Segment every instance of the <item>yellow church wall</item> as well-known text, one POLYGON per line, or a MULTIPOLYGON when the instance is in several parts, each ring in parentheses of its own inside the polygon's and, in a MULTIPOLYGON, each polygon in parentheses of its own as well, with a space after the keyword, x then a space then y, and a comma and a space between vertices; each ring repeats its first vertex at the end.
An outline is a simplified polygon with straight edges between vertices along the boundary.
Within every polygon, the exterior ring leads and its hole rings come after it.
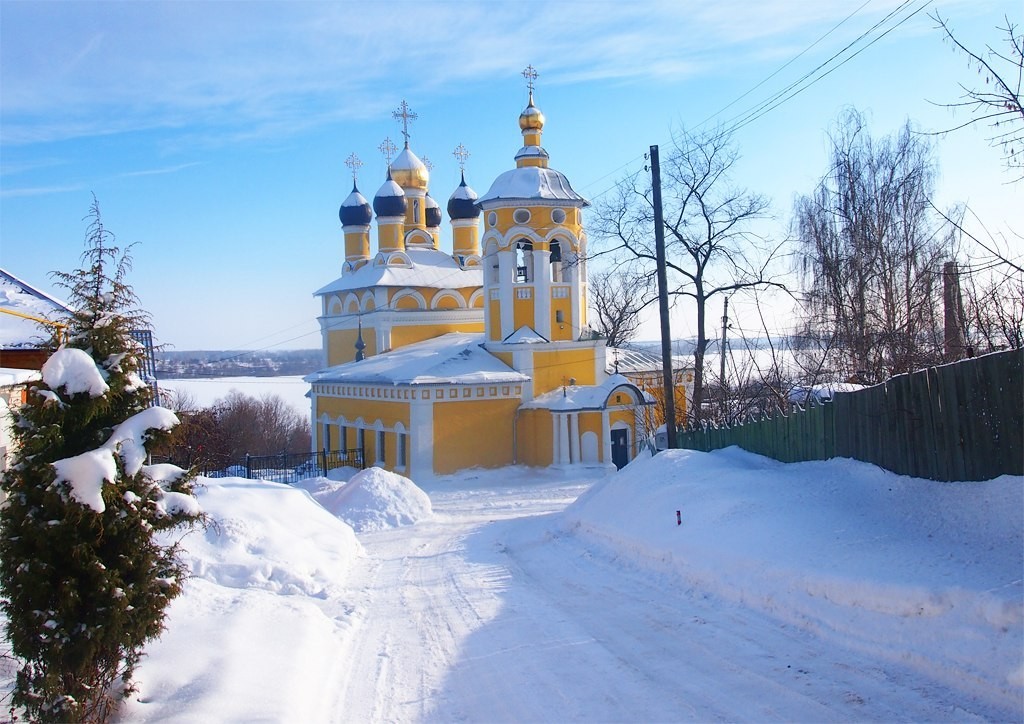
POLYGON ((607 461, 608 452, 607 448, 610 442, 603 440, 602 419, 602 411, 584 411, 579 414, 578 423, 579 432, 581 439, 584 433, 590 432, 594 433, 600 442, 599 447, 599 461, 603 463, 607 461))
POLYGON ((517 330, 524 326, 528 326, 532 328, 534 325, 534 308, 533 289, 531 286, 529 298, 518 298, 514 299, 513 310, 513 329, 517 330))
POLYGON ((492 341, 501 341, 500 306, 499 300, 493 299, 489 301, 489 314, 491 321, 489 333, 489 339, 492 341))
POLYGON ((402 401, 389 401, 360 398, 337 398, 320 396, 317 400, 316 418, 326 413, 333 421, 341 415, 351 421, 361 417, 366 426, 371 426, 379 419, 385 427, 392 427, 399 421, 408 429, 409 425, 409 404, 402 401))
POLYGON ((536 351, 533 355, 534 373, 534 394, 539 395, 569 383, 570 378, 575 378, 577 385, 596 385, 595 376, 594 348, 588 347, 580 350, 570 349, 566 350, 536 351))
POLYGON ((513 456, 512 426, 516 410, 520 403, 518 399, 489 400, 452 402, 435 402, 433 406, 434 462, 434 473, 447 474, 473 466, 496 467, 512 464, 513 456))
POLYGON ((397 326, 391 329, 391 344, 393 350, 413 343, 437 337, 452 332, 479 333, 484 331, 483 321, 475 322, 441 324, 397 326))
POLYGON ((551 301, 551 321, 552 341, 570 341, 573 339, 571 319, 571 301, 567 298, 553 298, 551 301), (562 321, 558 322, 558 314, 560 311, 562 315, 562 321))
MULTIPOLYGON (((328 366, 332 366, 355 360, 355 345, 358 335, 358 329, 333 330, 328 332, 327 355, 328 366)), ((376 348, 376 333, 374 329, 369 327, 364 327, 362 331, 363 340, 365 344, 364 355, 370 357, 376 348)))
POLYGON ((549 410, 531 410, 520 410, 517 426, 516 442, 517 452, 516 463, 535 466, 544 466, 551 465, 554 460, 553 437, 553 419, 549 410))

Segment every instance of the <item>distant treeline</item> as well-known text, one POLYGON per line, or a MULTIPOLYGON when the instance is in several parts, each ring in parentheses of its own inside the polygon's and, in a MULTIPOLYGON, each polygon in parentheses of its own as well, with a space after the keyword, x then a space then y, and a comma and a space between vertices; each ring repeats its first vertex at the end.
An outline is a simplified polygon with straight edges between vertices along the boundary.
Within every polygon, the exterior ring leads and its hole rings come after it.
POLYGON ((157 378, 186 378, 209 377, 306 375, 322 367, 322 351, 318 349, 305 350, 217 351, 161 351, 157 353, 157 378))

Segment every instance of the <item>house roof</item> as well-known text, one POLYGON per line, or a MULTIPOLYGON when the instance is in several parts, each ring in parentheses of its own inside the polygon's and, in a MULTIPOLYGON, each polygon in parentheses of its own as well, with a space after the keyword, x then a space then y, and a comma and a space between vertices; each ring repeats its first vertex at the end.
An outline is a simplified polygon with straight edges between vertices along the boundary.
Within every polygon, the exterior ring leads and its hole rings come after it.
POLYGON ((482 347, 484 339, 482 334, 450 333, 357 361, 349 362, 312 373, 304 378, 307 383, 348 383, 394 385, 479 384, 484 383, 519 383, 528 381, 529 377, 514 370, 482 347))
MULTIPOLYGON (((662 359, 661 355, 641 350, 616 347, 609 347, 606 359, 606 371, 611 375, 617 371, 624 374, 632 374, 662 372, 662 359)), ((678 370, 690 367, 688 358, 682 356, 674 355, 672 359, 673 370, 678 370)))
POLYGON ((546 409, 557 411, 588 410, 604 409, 614 390, 620 387, 626 387, 646 404, 653 404, 654 398, 641 390, 622 374, 614 374, 598 385, 578 386, 574 385, 561 387, 539 396, 524 404, 523 408, 546 409))
POLYGON ((35 349, 42 345, 49 336, 40 322, 19 315, 53 320, 71 313, 66 304, 13 275, 4 269, 0 269, 0 349, 35 349))

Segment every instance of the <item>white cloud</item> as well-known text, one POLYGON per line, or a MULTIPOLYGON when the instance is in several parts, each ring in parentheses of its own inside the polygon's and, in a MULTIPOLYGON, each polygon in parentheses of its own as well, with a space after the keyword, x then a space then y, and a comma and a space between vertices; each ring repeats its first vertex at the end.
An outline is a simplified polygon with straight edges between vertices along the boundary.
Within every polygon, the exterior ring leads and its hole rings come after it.
MULTIPOLYGON (((704 72, 707 68, 772 55, 773 46, 802 47, 851 12, 849 3, 837 0, 795 4, 788 0, 702 2, 671 0, 630 3, 611 1, 524 4, 520 2, 398 3, 240 3, 202 2, 5 4, 2 40, 4 143, 17 144, 157 128, 207 128, 224 137, 280 134, 296 128, 379 112, 383 87, 391 98, 417 90, 458 87, 511 76, 529 62, 541 68, 544 82, 554 85, 584 81, 681 78, 704 72), (44 47, 36 41, 44 26, 48 40, 44 47)), ((856 28, 896 6, 896 0, 875 0, 860 12, 856 28)))

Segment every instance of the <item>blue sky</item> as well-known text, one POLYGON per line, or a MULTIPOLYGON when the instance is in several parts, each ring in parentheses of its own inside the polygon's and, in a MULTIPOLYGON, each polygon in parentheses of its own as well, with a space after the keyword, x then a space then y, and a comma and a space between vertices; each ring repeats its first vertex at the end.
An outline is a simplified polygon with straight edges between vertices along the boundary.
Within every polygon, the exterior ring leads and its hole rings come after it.
MULTIPOLYGON (((846 105, 867 113, 873 136, 891 134, 908 118, 925 131, 945 130, 967 119, 935 104, 953 102, 977 77, 943 39, 927 14, 939 11, 971 48, 998 43, 1004 14, 1021 23, 1019 2, 898 0, 586 2, 124 2, 0 2, 0 266, 58 296, 48 272, 77 267, 93 192, 106 225, 123 245, 135 242, 132 281, 160 341, 180 350, 319 347, 315 290, 339 276, 343 253, 337 208, 352 186, 345 160, 353 151, 363 160, 359 187, 369 198, 384 179, 385 163, 377 148, 386 135, 400 145, 401 130, 390 114, 404 98, 419 116, 411 127, 412 149, 433 163, 431 194, 443 205, 460 180, 453 149, 461 142, 470 152, 466 180, 482 195, 522 145, 516 120, 528 97, 521 71, 530 63, 539 70, 535 100, 548 119, 543 138, 552 162, 583 195, 595 201, 626 173, 638 170, 650 144, 668 145, 674 128, 727 123, 827 60, 894 10, 896 14, 852 50, 866 49, 820 81, 736 132, 739 184, 771 198, 777 221, 768 232, 781 239, 787 232, 794 196, 811 192, 827 165, 827 129, 846 105)), ((990 229, 1024 228, 1019 195, 981 129, 969 129, 934 139, 941 172, 938 203, 969 202, 990 229)), ((674 334, 693 334, 692 313, 680 307, 673 318, 674 334)), ((778 304, 768 322, 781 331, 793 325, 788 305, 778 304)), ((445 220, 442 248, 450 248, 450 229, 445 220)))

